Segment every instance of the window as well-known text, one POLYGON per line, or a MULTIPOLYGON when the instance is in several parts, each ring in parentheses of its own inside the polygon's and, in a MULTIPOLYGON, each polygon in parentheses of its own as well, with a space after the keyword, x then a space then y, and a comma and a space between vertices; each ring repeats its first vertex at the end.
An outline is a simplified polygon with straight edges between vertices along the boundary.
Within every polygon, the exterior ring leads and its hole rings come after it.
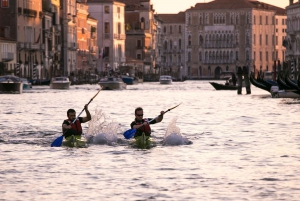
POLYGON ((236 53, 236 60, 239 60, 239 54, 237 50, 236 53))
POLYGON ((117 7, 117 11, 118 19, 120 19, 120 7, 117 7))
POLYGON ((283 18, 282 21, 282 25, 286 24, 285 23, 283 18))
POLYGON ((109 47, 105 47, 104 49, 104 53, 105 57, 108 57, 109 55, 109 47))
POLYGON ((260 61, 262 61, 262 52, 260 50, 260 61))
POLYGON ((266 16, 266 25, 268 25, 268 16, 266 16))
POLYGON ((278 25, 278 19, 276 19, 276 25, 278 25))
POLYGON ((109 6, 105 6, 104 9, 104 11, 107 15, 109 12, 109 6))
POLYGON ((260 16, 260 25, 262 25, 262 16, 260 16))
POLYGON ((5 8, 9 7, 8 0, 1 0, 1 7, 5 8))
POLYGON ((141 40, 137 40, 137 46, 138 48, 142 47, 142 45, 141 40))
POLYGON ((254 51, 253 54, 253 58, 255 62, 256 59, 256 52, 254 51))
POLYGON ((254 14, 253 23, 256 24, 256 16, 254 14))
POLYGON ((266 45, 268 45, 268 35, 266 35, 266 45))
POLYGON ((170 32, 172 35, 172 26, 170 26, 170 32))
POLYGON ((278 45, 278 36, 276 36, 276 41, 275 42, 276 44, 274 45, 278 45))
POLYGON ((118 34, 121 34, 121 23, 118 23, 118 34))
POLYGON ((259 41, 259 45, 262 45, 262 35, 260 33, 260 35, 259 38, 260 36, 259 41))
POLYGON ((188 45, 191 45, 191 36, 189 34, 188 41, 188 45))
POLYGON ((254 46, 256 43, 256 34, 254 34, 253 39, 254 46))
POLYGON ((268 56, 269 58, 268 52, 267 50, 266 53, 266 61, 268 61, 268 56))
POLYGON ((109 23, 107 22, 105 22, 105 33, 110 33, 109 27, 109 23))
POLYGON ((181 25, 179 25, 179 33, 181 33, 181 25))
POLYGON ((200 50, 199 55, 199 61, 202 61, 202 52, 200 50))
POLYGON ((181 44, 181 39, 180 38, 178 44, 179 48, 180 50, 182 45, 181 44))
POLYGON ((164 26, 164 33, 166 33, 166 26, 164 26))
POLYGON ((140 60, 142 59, 141 54, 137 54, 137 59, 140 60))
POLYGON ((143 31, 145 28, 145 20, 143 16, 141 19, 141 23, 140 21, 141 25, 140 26, 143 31))

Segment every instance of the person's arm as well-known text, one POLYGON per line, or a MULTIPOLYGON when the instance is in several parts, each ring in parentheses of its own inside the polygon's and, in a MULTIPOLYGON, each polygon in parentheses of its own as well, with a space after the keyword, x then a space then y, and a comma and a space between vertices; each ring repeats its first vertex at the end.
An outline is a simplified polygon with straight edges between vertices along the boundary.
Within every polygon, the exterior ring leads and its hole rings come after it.
POLYGON ((71 129, 72 128, 70 124, 65 120, 62 125, 62 127, 63 131, 69 129, 71 129))
POLYGON ((163 111, 161 111, 161 114, 157 117, 156 117, 155 121, 157 122, 155 123, 161 122, 163 120, 163 116, 165 112, 163 111))
POLYGON ((88 105, 85 105, 84 108, 87 116, 85 117, 83 117, 83 123, 84 123, 91 120, 91 116, 89 110, 88 109, 88 105))
POLYGON ((133 122, 131 125, 132 128, 134 129, 138 129, 142 127, 143 126, 148 124, 149 123, 145 121, 144 123, 143 121, 143 124, 138 125, 133 122))

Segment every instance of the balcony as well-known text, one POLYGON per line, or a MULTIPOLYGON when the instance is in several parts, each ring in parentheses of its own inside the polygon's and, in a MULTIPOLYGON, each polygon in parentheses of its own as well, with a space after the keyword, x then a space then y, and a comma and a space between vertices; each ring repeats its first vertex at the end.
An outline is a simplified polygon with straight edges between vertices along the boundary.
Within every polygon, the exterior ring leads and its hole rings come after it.
POLYGON ((96 46, 90 46, 90 51, 89 49, 90 53, 97 53, 98 51, 98 47, 96 46))
POLYGON ((39 50, 40 45, 39 44, 29 43, 29 49, 34 50, 39 50))
POLYGON ((57 32, 61 32, 61 25, 59 24, 60 25, 55 25, 55 31, 57 32))
POLYGON ((28 17, 36 18, 37 16, 37 11, 30 9, 24 8, 23 10, 23 14, 28 17))
POLYGON ((28 43, 24 43, 24 49, 28 49, 26 50, 30 49, 30 44, 28 43))
POLYGON ((1 54, 2 58, 2 62, 9 62, 13 60, 14 60, 14 53, 8 52, 2 52, 1 54))
POLYGON ((78 47, 77 43, 73 42, 69 42, 68 44, 68 48, 71 50, 77 50, 78 48, 78 47))
POLYGON ((110 39, 110 34, 109 33, 105 33, 105 39, 110 39))
POLYGON ((124 34, 114 34, 114 39, 121 40, 125 40, 126 39, 126 35, 124 34))
POLYGON ((57 44, 56 46, 55 44, 55 51, 60 52, 61 52, 61 44, 57 44))
POLYGON ((45 50, 45 44, 40 44, 40 50, 45 50))
POLYGON ((20 50, 24 48, 24 43, 20 42, 18 42, 17 45, 18 50, 20 50))

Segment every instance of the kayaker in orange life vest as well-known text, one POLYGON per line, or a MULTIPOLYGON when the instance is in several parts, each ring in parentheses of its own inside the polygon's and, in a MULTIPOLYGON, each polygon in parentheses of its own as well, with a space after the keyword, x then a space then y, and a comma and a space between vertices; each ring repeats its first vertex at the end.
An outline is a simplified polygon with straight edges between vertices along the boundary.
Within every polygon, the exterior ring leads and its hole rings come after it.
POLYGON ((82 134, 82 130, 81 123, 83 123, 87 122, 91 120, 91 116, 89 111, 88 109, 88 105, 86 105, 85 104, 84 109, 86 113, 86 117, 80 117, 72 124, 76 117, 76 112, 74 109, 70 109, 67 111, 67 115, 68 119, 64 120, 62 127, 65 138, 70 136, 73 135, 79 136, 82 134))
POLYGON ((161 111, 160 115, 158 117, 157 116, 155 120, 151 121, 152 120, 151 118, 143 118, 143 109, 140 107, 139 107, 135 109, 135 122, 134 120, 131 124, 131 128, 137 129, 135 134, 134 137, 141 136, 144 132, 146 136, 150 136, 151 132, 151 130, 150 126, 148 122, 151 120, 150 124, 154 124, 162 121, 163 117, 164 111, 161 111))

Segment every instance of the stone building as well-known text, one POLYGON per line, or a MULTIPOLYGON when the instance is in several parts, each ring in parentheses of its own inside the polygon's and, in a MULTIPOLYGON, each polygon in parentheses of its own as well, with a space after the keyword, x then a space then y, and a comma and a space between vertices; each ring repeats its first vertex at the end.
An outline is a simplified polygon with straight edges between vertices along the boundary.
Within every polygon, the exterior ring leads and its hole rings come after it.
POLYGON ((10 72, 10 73, 14 72, 15 67, 17 64, 17 59, 18 55, 16 51, 17 37, 16 28, 17 14, 16 16, 17 9, 16 2, 8 1, 0 1, 0 20, 0 34, 0 75, 3 74, 10 72))
POLYGON ((98 20, 97 29, 99 30, 97 33, 97 44, 100 52, 97 63, 97 68, 99 72, 107 72, 110 70, 118 70, 119 66, 126 62, 125 55, 125 41, 126 37, 125 32, 125 20, 124 22, 125 5, 122 1, 104 0, 88 0, 87 3, 89 6, 88 10, 91 16, 98 20))
POLYGON ((177 14, 157 14, 156 17, 162 21, 162 25, 160 34, 161 40, 159 41, 162 47, 159 56, 161 59, 160 66, 161 64, 161 74, 170 75, 176 78, 181 78, 186 75, 185 60, 185 51, 186 47, 185 38, 185 12, 181 12, 177 14))
POLYGON ((287 61, 290 67, 296 72, 300 72, 300 1, 290 0, 289 4, 286 8, 287 12, 287 34, 286 39, 284 43, 287 49, 286 58, 287 61))
POLYGON ((144 75, 144 79, 147 80, 147 79, 151 80, 154 78, 150 77, 157 71, 158 67, 156 61, 156 46, 157 26, 156 21, 154 18, 154 10, 150 0, 132 0, 130 1, 120 0, 126 3, 125 15, 126 31, 126 55, 127 65, 133 66, 135 72, 142 72, 144 75))
POLYGON ((77 64, 76 75, 85 76, 90 74, 91 73, 95 73, 96 69, 96 62, 98 58, 97 33, 97 20, 91 17, 88 12, 88 4, 84 3, 77 2, 77 41, 78 45, 77 56, 77 64))
MULTIPOLYGON (((276 49, 280 55, 284 49, 281 44, 276 45, 276 19, 284 19, 285 14, 285 10, 281 8, 257 1, 239 0, 216 0, 208 3, 199 3, 187 10, 185 18, 186 30, 185 40, 186 46, 185 55, 186 61, 185 66, 187 69, 187 76, 191 78, 219 78, 222 72, 229 71, 236 72, 237 66, 248 66, 250 71, 261 70, 271 70, 275 60, 283 56, 276 55, 276 49)), ((285 29, 284 24, 280 29, 285 29)))

